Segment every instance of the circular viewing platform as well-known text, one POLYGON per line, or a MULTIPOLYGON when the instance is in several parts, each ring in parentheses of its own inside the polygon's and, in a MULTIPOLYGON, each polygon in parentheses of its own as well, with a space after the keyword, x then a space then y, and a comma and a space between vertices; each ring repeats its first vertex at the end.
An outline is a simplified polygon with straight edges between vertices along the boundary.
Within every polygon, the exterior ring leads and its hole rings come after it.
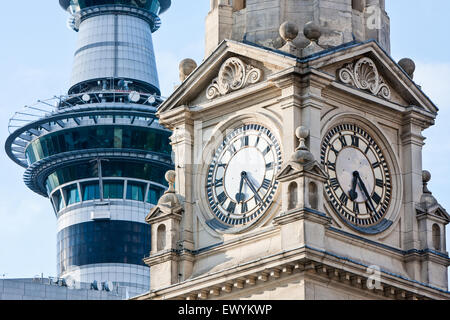
POLYGON ((73 12, 77 12, 84 9, 96 6, 109 5, 122 5, 134 7, 141 9, 146 10, 156 15, 158 15, 166 11, 171 5, 171 0, 111 0, 59 0, 61 7, 65 10, 69 10, 69 9, 73 12))

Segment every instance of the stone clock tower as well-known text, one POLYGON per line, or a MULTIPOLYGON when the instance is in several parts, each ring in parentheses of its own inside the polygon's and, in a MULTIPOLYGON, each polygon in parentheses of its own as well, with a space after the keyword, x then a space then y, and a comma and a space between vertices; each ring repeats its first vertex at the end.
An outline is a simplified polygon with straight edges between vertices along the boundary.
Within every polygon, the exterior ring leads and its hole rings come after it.
POLYGON ((447 269, 450 261, 445 246, 445 228, 450 218, 426 186, 432 176, 422 166, 423 131, 434 124, 438 109, 413 80, 414 64, 409 58, 396 63, 390 56, 389 19, 384 9, 384 0, 298 1, 294 0, 264 1, 212 0, 207 22, 206 48, 207 56, 199 67, 190 59, 182 61, 180 68, 182 83, 158 110, 161 124, 173 131, 171 142, 175 156, 176 170, 165 175, 171 186, 146 219, 152 226, 152 249, 145 261, 151 268, 151 291, 138 299, 449 299, 447 269))

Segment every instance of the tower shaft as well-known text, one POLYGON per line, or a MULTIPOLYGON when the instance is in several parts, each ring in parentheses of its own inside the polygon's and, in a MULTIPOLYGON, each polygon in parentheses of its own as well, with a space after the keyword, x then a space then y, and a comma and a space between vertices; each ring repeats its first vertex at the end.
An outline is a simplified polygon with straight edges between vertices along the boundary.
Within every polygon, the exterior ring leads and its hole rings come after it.
POLYGON ((168 186, 164 179, 165 172, 173 168, 169 140, 170 132, 159 125, 155 112, 161 101, 152 35, 160 26, 159 14, 170 7, 171 0, 60 0, 60 5, 70 13, 69 25, 78 33, 78 37, 71 80, 68 95, 42 102, 31 110, 43 110, 50 107, 50 111, 26 123, 20 119, 20 128, 12 132, 6 143, 6 150, 11 159, 26 169, 24 179, 27 186, 37 193, 50 199, 57 218, 57 264, 58 276, 74 287, 81 283, 91 283, 100 290, 104 287, 117 289, 126 287, 130 297, 145 292, 150 287, 149 270, 141 260, 150 250, 150 228, 145 222, 145 217, 168 186))
MULTIPOLYGON (((372 39, 377 40, 381 47, 390 53, 390 21, 385 9, 385 0, 337 0, 333 1, 317 0, 282 0, 270 1, 248 0, 211 0, 211 8, 206 20, 206 38, 205 45, 207 57, 223 39, 229 39, 239 41, 244 40, 268 47, 277 48, 282 47, 283 43, 279 35, 279 26, 286 21, 294 22, 301 31, 306 23, 312 21, 321 27, 322 35, 319 45, 326 47, 334 47, 354 40, 361 41, 372 39)), ((300 35, 293 43, 298 47, 304 47, 309 43, 304 36, 300 35)))
POLYGON ((158 78, 152 39, 152 31, 156 29, 158 21, 157 17, 143 10, 137 9, 132 10, 128 7, 108 6, 102 6, 95 10, 84 9, 86 12, 76 13, 74 18, 76 27, 79 32, 72 73, 70 93, 85 92, 95 88, 103 88, 105 80, 108 88, 117 86, 117 80, 122 79, 130 83, 130 87, 146 92, 160 94, 158 78), (116 82, 113 84, 115 78, 116 82))

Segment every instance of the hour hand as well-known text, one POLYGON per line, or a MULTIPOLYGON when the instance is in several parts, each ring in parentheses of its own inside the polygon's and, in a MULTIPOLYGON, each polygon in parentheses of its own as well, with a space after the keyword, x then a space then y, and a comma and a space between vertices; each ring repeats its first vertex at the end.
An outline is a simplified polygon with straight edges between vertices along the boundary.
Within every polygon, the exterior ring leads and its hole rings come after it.
POLYGON ((245 194, 242 193, 243 185, 244 180, 247 174, 244 170, 241 174, 240 184, 239 193, 236 194, 236 200, 239 204, 240 203, 245 201, 245 194))
POLYGON ((356 192, 356 188, 359 177, 359 173, 360 172, 356 171, 353 173, 353 177, 352 188, 349 192, 349 197, 351 201, 355 201, 358 197, 358 193, 356 192))

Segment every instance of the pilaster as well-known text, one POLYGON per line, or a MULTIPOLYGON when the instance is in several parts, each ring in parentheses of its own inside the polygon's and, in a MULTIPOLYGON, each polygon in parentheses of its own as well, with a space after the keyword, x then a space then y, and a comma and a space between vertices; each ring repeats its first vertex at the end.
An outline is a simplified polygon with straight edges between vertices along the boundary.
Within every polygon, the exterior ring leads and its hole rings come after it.
POLYGON ((302 110, 301 117, 301 121, 300 125, 310 129, 309 143, 309 149, 315 159, 320 159, 321 145, 321 114, 324 103, 324 99, 322 95, 323 90, 335 79, 331 76, 314 69, 310 69, 305 72, 304 76, 302 79, 301 106, 302 110))

